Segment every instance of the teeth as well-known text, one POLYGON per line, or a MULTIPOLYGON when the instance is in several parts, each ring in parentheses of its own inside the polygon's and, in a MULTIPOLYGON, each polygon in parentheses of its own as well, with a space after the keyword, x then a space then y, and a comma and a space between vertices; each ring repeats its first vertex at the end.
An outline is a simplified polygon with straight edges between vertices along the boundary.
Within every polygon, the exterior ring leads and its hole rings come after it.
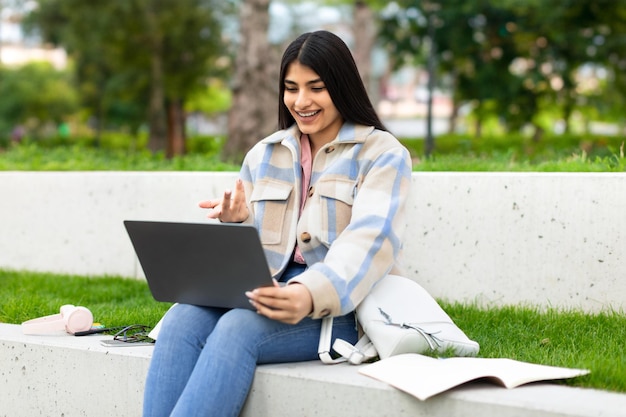
POLYGON ((298 112, 298 114, 302 117, 309 117, 314 115, 319 111, 312 111, 314 112, 304 113, 298 112))

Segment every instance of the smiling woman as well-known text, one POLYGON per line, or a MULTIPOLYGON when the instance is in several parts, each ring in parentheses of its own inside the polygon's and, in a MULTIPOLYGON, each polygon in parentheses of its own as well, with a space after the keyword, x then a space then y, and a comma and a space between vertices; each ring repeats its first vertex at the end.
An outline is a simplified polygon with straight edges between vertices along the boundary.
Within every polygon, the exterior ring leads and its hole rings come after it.
POLYGON ((342 40, 330 32, 320 31, 302 35, 290 44, 283 55, 280 72, 279 125, 281 130, 261 140, 247 154, 235 185, 220 196, 200 203, 200 207, 209 209, 207 217, 223 221, 256 225, 276 286, 251 289, 246 295, 254 309, 222 309, 206 306, 178 304, 167 313, 162 321, 147 379, 144 406, 144 416, 181 416, 196 415, 237 416, 247 397, 257 364, 304 361, 317 359, 322 318, 333 317, 333 336, 355 344, 357 337, 354 310, 377 282, 389 273, 400 274, 395 259, 400 256, 405 222, 405 206, 411 182, 411 161, 407 149, 384 128, 369 99, 350 51, 342 40))

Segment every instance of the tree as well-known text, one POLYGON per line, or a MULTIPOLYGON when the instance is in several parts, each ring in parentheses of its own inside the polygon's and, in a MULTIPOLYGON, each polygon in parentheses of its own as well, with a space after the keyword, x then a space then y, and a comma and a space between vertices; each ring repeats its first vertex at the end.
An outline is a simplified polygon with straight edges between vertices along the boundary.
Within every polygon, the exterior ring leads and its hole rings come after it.
MULTIPOLYGON (((542 81, 534 88, 545 96, 552 96, 554 101, 560 105, 565 123, 565 131, 569 131, 570 118, 576 108, 586 105, 589 93, 588 88, 582 88, 577 77, 579 70, 584 66, 588 65, 611 67, 611 56, 623 56, 626 52, 626 35, 624 21, 626 14, 626 4, 609 0, 587 0, 569 1, 549 0, 544 2, 532 1, 524 7, 516 6, 520 15, 520 33, 526 35, 517 42, 523 46, 519 48, 525 58, 537 64, 527 73, 542 81)), ((610 95, 610 88, 605 92, 610 95)))
POLYGON ((268 38, 269 16, 269 0, 244 0, 241 6, 240 15, 240 40, 235 65, 235 70, 232 87, 232 105, 228 117, 228 140, 223 150, 223 158, 232 161, 241 161, 244 154, 261 138, 271 133, 277 129, 277 111, 278 95, 277 84, 279 76, 279 59, 275 51, 270 45, 268 38))
POLYGON ((451 75, 455 103, 471 102, 477 122, 476 132, 479 137, 482 119, 488 115, 497 115, 509 131, 517 130, 529 123, 535 126, 535 139, 539 138, 543 129, 535 120, 545 104, 561 106, 564 120, 568 121, 575 107, 579 107, 587 98, 580 90, 576 77, 580 68, 586 65, 599 65, 615 68, 613 81, 616 86, 626 64, 622 57, 626 54, 624 19, 626 8, 623 2, 587 0, 539 0, 487 2, 480 0, 431 0, 417 3, 410 0, 399 0, 392 3, 383 14, 382 36, 399 63, 407 62, 420 63, 423 59, 423 45, 427 36, 427 5, 436 5, 438 24, 435 35, 439 71, 451 75))
POLYGON ((220 13, 224 10, 224 3, 217 0, 134 0, 90 3, 79 0, 38 0, 39 6, 30 18, 31 25, 39 28, 46 40, 64 46, 75 60, 85 102, 92 110, 100 125, 116 102, 131 103, 138 106, 140 102, 145 110, 137 112, 138 120, 147 117, 150 135, 149 146, 153 151, 165 149, 168 156, 184 152, 183 104, 187 96, 203 82, 211 72, 212 65, 221 53, 220 13))
MULTIPOLYGON (((398 2, 399 8, 385 14, 382 35, 395 55, 400 57, 397 64, 424 64, 427 41, 432 40, 436 58, 430 60, 437 62, 438 66, 432 78, 443 78, 434 76, 437 73, 445 73, 452 79, 454 106, 457 110, 461 102, 468 101, 473 102, 477 122, 476 131, 479 137, 483 119, 490 101, 496 100, 509 90, 511 83, 508 74, 509 59, 515 55, 512 40, 506 37, 502 29, 510 17, 506 12, 490 3, 474 0, 432 0, 416 4, 410 1, 398 2)), ((452 117, 456 117, 457 111, 453 110, 452 117)), ((454 127, 454 120, 449 124, 454 127)))

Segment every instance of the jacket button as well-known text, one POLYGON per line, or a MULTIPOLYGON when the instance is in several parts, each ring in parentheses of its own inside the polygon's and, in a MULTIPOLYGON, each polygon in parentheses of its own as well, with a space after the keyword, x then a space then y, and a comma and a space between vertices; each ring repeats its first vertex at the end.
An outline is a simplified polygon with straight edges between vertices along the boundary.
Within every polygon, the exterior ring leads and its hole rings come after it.
POLYGON ((323 309, 320 313, 320 317, 326 317, 330 315, 330 311, 327 309, 323 309))
POLYGON ((311 237, 310 233, 306 232, 305 232, 301 234, 301 240, 305 243, 307 243, 311 241, 311 237))
POLYGON ((335 148, 334 146, 329 146, 329 147, 325 149, 325 153, 328 154, 334 152, 335 148))
POLYGON ((308 197, 312 197, 314 194, 314 187, 310 187, 308 191, 308 197))

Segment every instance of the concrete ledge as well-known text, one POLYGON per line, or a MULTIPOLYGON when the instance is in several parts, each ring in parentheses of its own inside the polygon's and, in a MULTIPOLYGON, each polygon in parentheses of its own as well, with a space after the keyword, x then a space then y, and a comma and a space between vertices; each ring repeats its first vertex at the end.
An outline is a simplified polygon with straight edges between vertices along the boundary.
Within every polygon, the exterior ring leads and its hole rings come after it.
MULTIPOLYGON (((501 417, 567 417, 626 416, 626 395, 595 390, 574 388, 548 383, 533 384, 510 390, 486 383, 477 382, 468 384, 423 402, 383 383, 358 374, 358 367, 343 364, 330 366, 315 362, 259 366, 242 417, 274 416, 379 417, 405 416, 454 417, 466 416, 501 417)), ((98 342, 106 336, 75 337, 64 334, 45 336, 24 336, 19 325, 0 324, 0 417, 62 416, 108 417, 112 415, 140 416, 144 382, 153 347, 134 347, 104 348, 98 342)))
MULTIPOLYGON (((435 297, 455 301, 478 301, 488 306, 521 303, 595 311, 605 309, 626 310, 626 288, 623 284, 626 240, 626 173, 442 173, 413 173, 412 197, 409 201, 404 262, 409 276, 419 282, 435 297)), ((167 220, 191 222, 205 222, 205 213, 197 207, 197 202, 220 194, 234 183, 237 173, 165 172, 0 172, 0 268, 93 275, 108 274, 143 277, 121 222, 126 219, 167 220)))

